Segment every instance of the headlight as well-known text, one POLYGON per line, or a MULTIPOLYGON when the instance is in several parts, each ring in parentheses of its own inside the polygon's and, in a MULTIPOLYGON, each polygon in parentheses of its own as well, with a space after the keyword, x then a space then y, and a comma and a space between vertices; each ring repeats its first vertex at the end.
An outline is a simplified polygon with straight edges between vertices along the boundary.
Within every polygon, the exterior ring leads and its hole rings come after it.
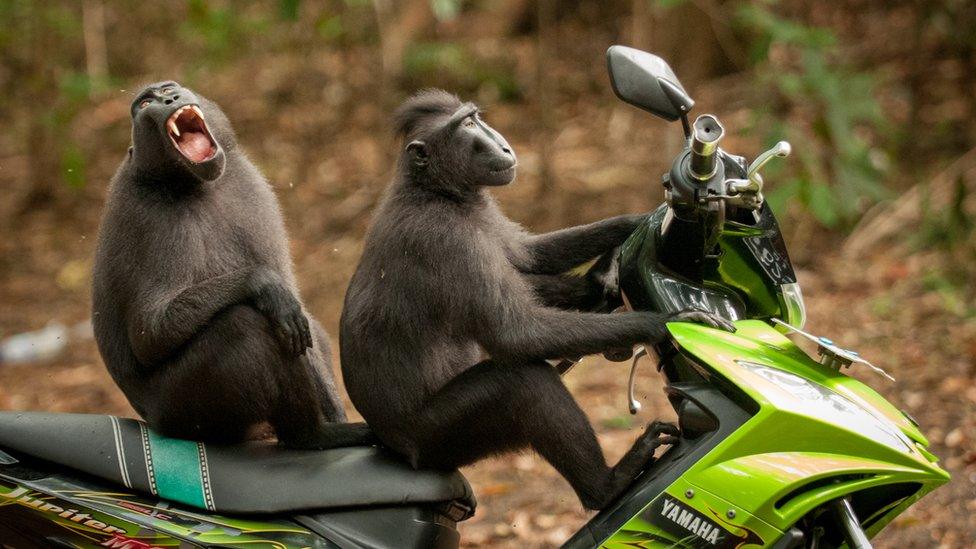
POLYGON ((803 299, 802 292, 798 283, 780 284, 780 303, 785 322, 797 328, 802 329, 805 323, 806 317, 805 305, 803 299))
POLYGON ((764 392, 763 396, 767 398, 777 407, 812 417, 823 418, 898 451, 914 451, 914 446, 901 432, 897 427, 878 417, 874 413, 828 388, 786 371, 749 361, 737 360, 735 362, 749 372, 773 384, 786 393, 764 392))

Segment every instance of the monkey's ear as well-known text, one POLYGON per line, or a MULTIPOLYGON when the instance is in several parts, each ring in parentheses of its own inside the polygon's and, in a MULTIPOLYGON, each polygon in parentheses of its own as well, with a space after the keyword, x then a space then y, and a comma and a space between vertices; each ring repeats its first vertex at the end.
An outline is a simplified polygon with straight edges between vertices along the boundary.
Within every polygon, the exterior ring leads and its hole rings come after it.
POLYGON ((412 160, 413 164, 421 167, 426 166, 429 162, 429 153, 428 148, 425 142, 420 140, 414 140, 407 145, 405 150, 412 155, 412 160))
POLYGON ((131 157, 133 152, 133 147, 129 145, 127 153, 129 157, 131 157))

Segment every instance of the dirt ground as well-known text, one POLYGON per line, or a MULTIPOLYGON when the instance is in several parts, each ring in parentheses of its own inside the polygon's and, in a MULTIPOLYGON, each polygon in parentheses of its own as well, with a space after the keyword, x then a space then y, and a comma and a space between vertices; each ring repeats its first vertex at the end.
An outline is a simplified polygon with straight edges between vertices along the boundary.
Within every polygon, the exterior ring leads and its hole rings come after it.
MULTIPOLYGON (((954 480, 910 509, 876 539, 879 547, 970 547, 976 531, 976 323, 946 306, 946 296, 922 281, 937 257, 930 251, 849 258, 834 249, 840 242, 833 236, 797 237, 788 231, 809 308, 808 328, 853 348, 883 366, 899 380, 893 384, 863 369, 852 372, 917 418, 954 480)), ((237 128, 240 140, 277 189, 289 228, 296 270, 307 306, 334 336, 345 286, 355 266, 371 209, 386 181, 392 144, 379 112, 353 106, 347 98, 368 88, 368 67, 327 80, 321 97, 290 96, 277 103, 262 100, 291 77, 288 66, 278 66, 272 73, 248 67, 208 83, 207 93, 223 104, 237 128), (234 96, 229 90, 253 71, 254 98, 234 96), (318 109, 306 109, 310 102, 321 102, 318 109)), ((661 199, 658 175, 678 145, 678 130, 614 103, 604 89, 593 101, 563 104, 558 111, 559 129, 551 136, 555 185, 540 185, 538 139, 520 106, 491 106, 487 119, 509 137, 521 159, 519 182, 497 192, 509 215, 534 230, 544 230, 627 212, 650 211, 661 199)), ((96 105, 81 131, 106 147, 88 166, 88 186, 65 197, 61 206, 22 215, 14 212, 18 196, 24 195, 22 158, 7 158, 0 171, 5 196, 0 212, 4 234, 0 246, 0 337, 38 329, 55 320, 66 324, 85 322, 89 315, 89 275, 98 219, 108 178, 126 149, 128 93, 119 92, 96 105)), ((551 467, 533 454, 496 458, 465 469, 480 502, 477 515, 460 526, 464 544, 471 547, 548 547, 560 544, 589 518, 568 486, 551 467)), ((40 364, 0 365, 0 409, 134 414, 104 370, 93 341, 72 340, 63 356, 40 364)), ((589 358, 567 376, 566 383, 585 408, 611 461, 621 455, 648 420, 673 416, 662 395, 660 382, 648 367, 639 381, 645 408, 636 418, 628 415, 625 394, 627 366, 589 358)), ((758 145, 734 135, 749 113, 732 110, 718 113, 731 133, 724 147, 755 154, 758 145)))

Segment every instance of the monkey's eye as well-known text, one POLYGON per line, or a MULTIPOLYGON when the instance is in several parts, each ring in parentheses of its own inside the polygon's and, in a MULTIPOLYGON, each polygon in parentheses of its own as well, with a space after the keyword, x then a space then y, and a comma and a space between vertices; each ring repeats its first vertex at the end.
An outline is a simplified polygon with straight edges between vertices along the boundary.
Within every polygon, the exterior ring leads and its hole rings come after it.
POLYGON ((463 123, 464 127, 469 128, 473 128, 477 125, 476 124, 474 120, 473 117, 468 117, 463 123))
POLYGON ((151 99, 143 99, 139 104, 139 108, 141 109, 145 108, 151 103, 151 99))
POLYGON ((164 95, 170 95, 174 92, 174 88, 170 86, 169 86, 162 89, 161 92, 164 95))

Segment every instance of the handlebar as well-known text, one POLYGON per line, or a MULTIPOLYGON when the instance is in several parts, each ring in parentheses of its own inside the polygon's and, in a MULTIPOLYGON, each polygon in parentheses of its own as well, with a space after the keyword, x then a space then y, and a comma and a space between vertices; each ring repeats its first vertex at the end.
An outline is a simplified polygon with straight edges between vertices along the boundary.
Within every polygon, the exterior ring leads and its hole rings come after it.
POLYGON ((701 181, 706 181, 715 175, 717 168, 717 161, 718 145, 724 134, 724 128, 716 117, 707 114, 700 116, 695 120, 691 137, 691 157, 689 165, 691 176, 701 181))

